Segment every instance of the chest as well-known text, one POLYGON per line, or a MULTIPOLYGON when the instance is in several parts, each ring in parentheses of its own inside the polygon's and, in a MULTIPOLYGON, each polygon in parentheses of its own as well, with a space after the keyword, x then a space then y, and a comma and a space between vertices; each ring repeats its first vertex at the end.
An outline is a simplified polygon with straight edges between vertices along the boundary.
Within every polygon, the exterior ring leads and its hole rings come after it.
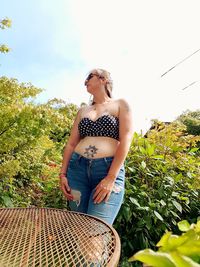
POLYGON ((111 115, 115 117, 119 117, 119 109, 117 105, 92 105, 87 108, 83 113, 82 111, 81 118, 88 118, 93 121, 95 121, 99 118, 105 115, 111 115))

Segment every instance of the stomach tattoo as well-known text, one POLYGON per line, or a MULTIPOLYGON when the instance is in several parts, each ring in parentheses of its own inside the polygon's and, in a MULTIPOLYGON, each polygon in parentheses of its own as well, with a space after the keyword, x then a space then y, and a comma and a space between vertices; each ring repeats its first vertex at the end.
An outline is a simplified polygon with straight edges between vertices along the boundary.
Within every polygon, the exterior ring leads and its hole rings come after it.
POLYGON ((98 147, 97 149, 95 146, 89 145, 89 147, 86 147, 85 150, 84 155, 89 158, 93 158, 95 154, 97 154, 98 147))

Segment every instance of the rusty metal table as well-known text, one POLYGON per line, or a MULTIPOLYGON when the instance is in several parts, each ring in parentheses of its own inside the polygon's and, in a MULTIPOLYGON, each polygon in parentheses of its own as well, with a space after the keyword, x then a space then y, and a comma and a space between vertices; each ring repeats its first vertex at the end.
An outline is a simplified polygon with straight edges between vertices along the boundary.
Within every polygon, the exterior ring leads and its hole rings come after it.
POLYGON ((68 267, 105 266, 112 267, 117 266, 120 255, 120 240, 118 235, 114 228, 101 220, 95 217, 84 214, 61 209, 45 208, 0 208, 0 267, 51 267, 68 267))

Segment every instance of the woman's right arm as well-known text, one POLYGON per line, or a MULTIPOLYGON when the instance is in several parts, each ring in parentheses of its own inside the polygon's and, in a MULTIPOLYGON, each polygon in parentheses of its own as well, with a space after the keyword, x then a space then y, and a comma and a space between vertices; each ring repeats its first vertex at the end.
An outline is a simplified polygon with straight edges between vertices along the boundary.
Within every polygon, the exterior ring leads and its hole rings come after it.
POLYGON ((60 178, 60 187, 63 193, 68 200, 73 200, 73 196, 71 194, 71 190, 68 184, 68 182, 66 176, 68 165, 69 161, 74 150, 76 146, 80 140, 80 137, 78 129, 78 124, 80 120, 81 108, 78 112, 73 125, 69 139, 64 149, 63 156, 62 165, 59 176, 60 178))

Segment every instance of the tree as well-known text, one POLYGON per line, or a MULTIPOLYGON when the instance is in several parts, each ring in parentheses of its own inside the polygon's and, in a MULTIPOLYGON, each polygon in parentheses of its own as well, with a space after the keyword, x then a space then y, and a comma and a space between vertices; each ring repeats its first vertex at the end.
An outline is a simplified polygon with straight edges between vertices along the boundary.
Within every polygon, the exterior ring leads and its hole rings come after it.
POLYGON ((24 206, 35 205, 39 206, 44 205, 44 201, 48 200, 49 194, 55 194, 51 204, 55 206, 55 203, 60 200, 58 185, 58 175, 62 158, 62 152, 64 144, 69 134, 77 108, 74 104, 67 105, 63 100, 54 99, 45 104, 34 104, 34 99, 42 90, 29 83, 20 83, 15 79, 10 79, 2 76, 0 79, 0 170, 0 205, 7 206, 24 206))
MULTIPOLYGON (((12 23, 10 19, 6 18, 1 20, 0 21, 0 29, 5 30, 3 29, 10 28, 12 23)), ((6 53, 10 51, 10 49, 7 45, 3 44, 1 44, 0 47, 0 52, 2 53, 6 53)))
POLYGON ((189 134, 196 135, 200 135, 200 110, 193 111, 187 110, 177 118, 177 120, 182 122, 187 127, 187 131, 189 134))

